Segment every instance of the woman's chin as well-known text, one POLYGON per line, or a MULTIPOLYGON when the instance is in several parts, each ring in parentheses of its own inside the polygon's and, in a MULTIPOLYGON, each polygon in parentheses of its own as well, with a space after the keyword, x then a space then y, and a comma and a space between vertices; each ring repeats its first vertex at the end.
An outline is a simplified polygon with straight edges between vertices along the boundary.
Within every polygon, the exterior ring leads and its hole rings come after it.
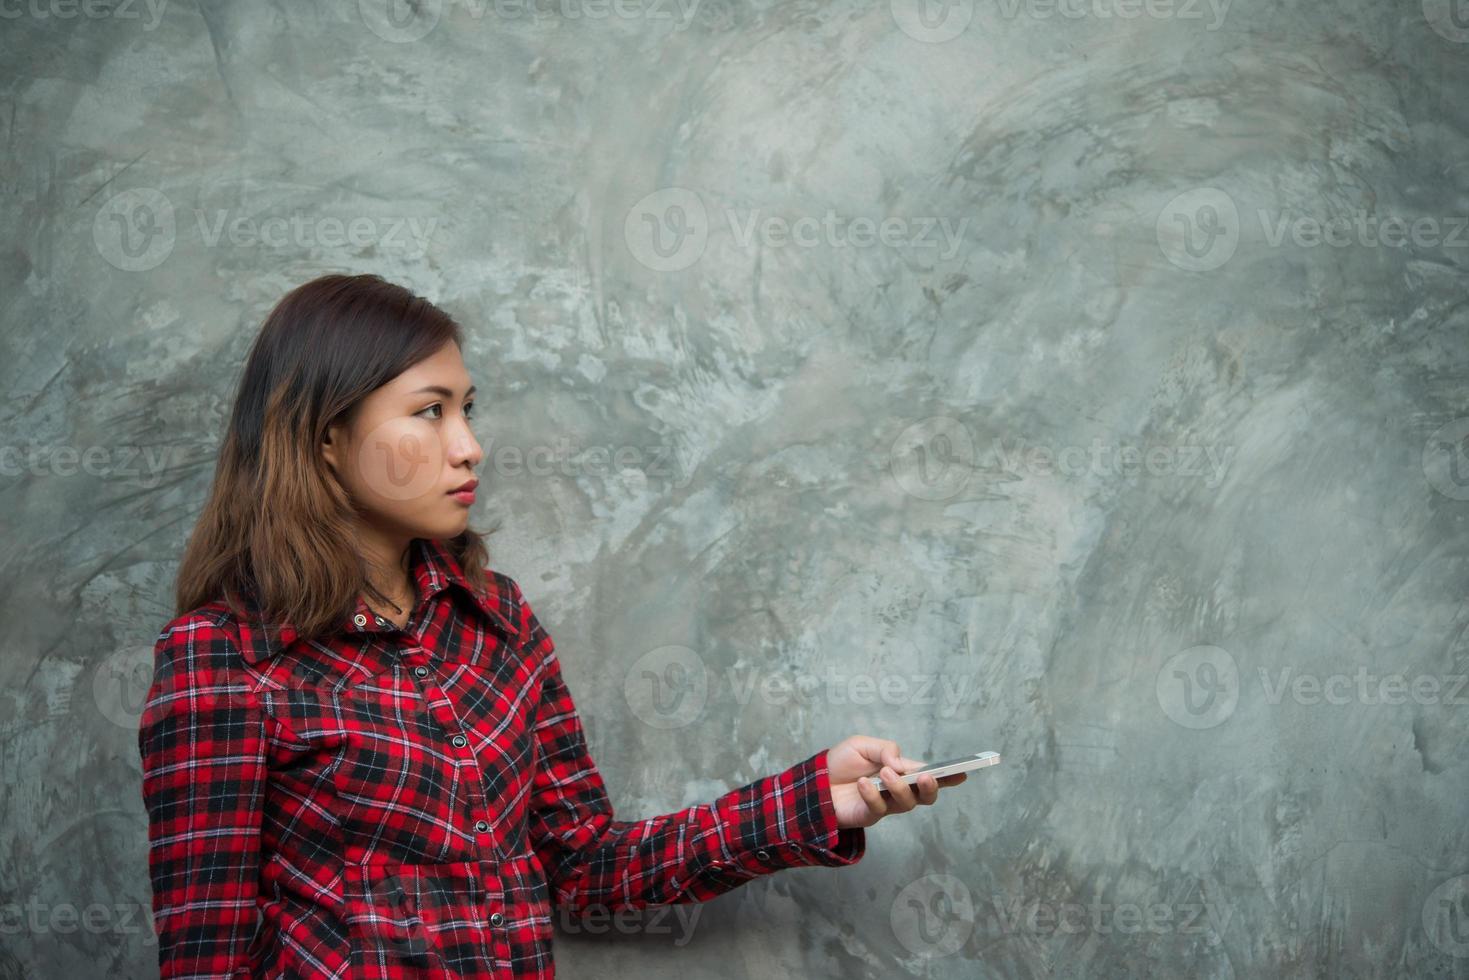
POLYGON ((469 524, 469 510, 456 504, 454 506, 458 513, 447 518, 436 521, 426 528, 420 536, 439 540, 453 538, 464 532, 469 524))

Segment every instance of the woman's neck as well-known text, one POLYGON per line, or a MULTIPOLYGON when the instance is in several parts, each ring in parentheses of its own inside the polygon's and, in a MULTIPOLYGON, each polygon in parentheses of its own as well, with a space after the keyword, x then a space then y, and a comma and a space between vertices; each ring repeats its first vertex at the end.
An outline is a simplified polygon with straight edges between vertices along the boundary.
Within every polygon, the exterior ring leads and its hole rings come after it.
POLYGON ((370 585, 391 603, 384 609, 379 607, 382 603, 370 595, 363 597, 376 614, 397 622, 412 610, 416 599, 416 588, 409 572, 409 550, 412 542, 371 533, 361 533, 359 543, 370 585))

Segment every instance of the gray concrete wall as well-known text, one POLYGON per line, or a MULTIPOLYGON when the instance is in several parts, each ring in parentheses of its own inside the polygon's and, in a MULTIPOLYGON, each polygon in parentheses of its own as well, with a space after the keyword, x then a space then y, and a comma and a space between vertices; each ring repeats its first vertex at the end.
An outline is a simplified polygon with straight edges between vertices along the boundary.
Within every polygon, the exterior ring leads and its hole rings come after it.
POLYGON ((1469 605, 1469 230, 1469 9, 1462 0, 1393 3, 1124 0, 752 4, 709 0, 423 3, 418 19, 389 19, 380 4, 141 3, 115 8, 29 0, 4 6, 0 309, 4 502, 0 977, 149 976, 154 966, 134 725, 151 655, 251 332, 286 288, 328 270, 376 271, 421 291, 463 318, 479 402, 495 565, 519 579, 557 644, 620 816, 653 816, 715 795, 858 732, 890 737, 920 759, 996 748, 1005 760, 923 811, 878 823, 858 867, 784 872, 673 916, 557 935, 565 977, 1469 976, 1469 605), (653 695, 648 676, 703 680, 675 707, 653 695), (512 451, 556 451, 532 473, 512 451))

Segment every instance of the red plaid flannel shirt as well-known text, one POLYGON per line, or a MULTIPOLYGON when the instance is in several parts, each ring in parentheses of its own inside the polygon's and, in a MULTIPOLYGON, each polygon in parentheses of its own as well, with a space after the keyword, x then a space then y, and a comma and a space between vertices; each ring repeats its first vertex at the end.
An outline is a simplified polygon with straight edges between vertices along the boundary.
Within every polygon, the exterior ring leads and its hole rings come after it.
POLYGON ((221 599, 170 621, 157 640, 154 676, 139 723, 143 797, 149 817, 149 867, 162 977, 553 978, 552 906, 577 914, 702 901, 785 867, 853 864, 865 853, 863 829, 837 829, 824 750, 792 767, 678 812, 634 821, 616 820, 550 639, 514 580, 492 570, 487 590, 472 590, 453 556, 437 542, 415 538, 409 558, 419 598, 406 630, 376 618, 362 601, 338 634, 315 643, 298 642, 289 624, 267 631, 249 609, 237 617, 221 599))

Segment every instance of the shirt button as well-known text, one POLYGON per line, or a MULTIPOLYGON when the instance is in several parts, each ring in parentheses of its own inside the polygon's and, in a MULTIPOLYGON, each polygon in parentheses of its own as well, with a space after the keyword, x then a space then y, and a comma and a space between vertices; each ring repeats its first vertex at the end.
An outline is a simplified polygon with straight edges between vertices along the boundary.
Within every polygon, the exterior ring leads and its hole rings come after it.
POLYGON ((422 665, 415 667, 415 675, 421 678, 427 677, 429 673, 429 668, 425 666, 422 665))
POLYGON ((475 829, 480 832, 485 832, 489 830, 489 823, 482 819, 475 822, 475 829))
POLYGON ((504 916, 499 912, 495 912, 490 917, 490 923, 495 926, 499 926, 503 924, 504 920, 504 916))
POLYGON ((467 738, 462 734, 455 734, 451 740, 454 745, 461 748, 467 744, 467 738))
POLYGON ((770 861, 770 856, 767 850, 761 849, 756 851, 756 857, 762 861, 770 861))
POLYGON ((360 614, 355 615, 353 621, 356 626, 363 627, 366 623, 366 619, 365 615, 358 613, 360 614))

